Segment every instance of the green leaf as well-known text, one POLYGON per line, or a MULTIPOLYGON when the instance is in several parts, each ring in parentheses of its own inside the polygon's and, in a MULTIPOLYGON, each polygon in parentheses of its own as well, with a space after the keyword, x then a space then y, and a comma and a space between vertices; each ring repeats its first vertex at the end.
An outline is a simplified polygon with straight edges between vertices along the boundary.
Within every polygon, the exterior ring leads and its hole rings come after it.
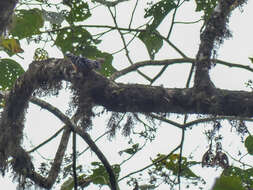
POLYGON ((20 45, 19 41, 15 39, 11 38, 9 39, 1 39, 0 42, 0 46, 2 46, 4 51, 10 56, 11 56, 18 53, 22 53, 24 52, 20 45))
POLYGON ((143 185, 139 185, 139 189, 142 190, 153 190, 157 187, 154 185, 149 184, 145 184, 143 185))
POLYGON ((100 42, 93 40, 92 35, 86 30, 82 28, 78 27, 77 27, 73 29, 63 30, 58 33, 55 43, 62 51, 65 55, 66 52, 70 52, 76 55, 81 55, 90 59, 104 58, 105 60, 100 71, 100 73, 107 77, 114 73, 116 70, 112 65, 113 56, 110 54, 105 52, 101 52, 99 49, 98 51, 97 47, 93 45, 100 42))
POLYGON ((93 39, 91 34, 86 30, 80 27, 74 27, 76 28, 61 30, 61 31, 57 33, 57 37, 55 43, 55 45, 59 47, 65 55, 66 52, 71 52, 76 55, 83 55, 88 47, 94 44, 95 42, 93 39))
POLYGON ((163 44, 163 40, 156 35, 154 34, 152 30, 149 29, 151 28, 147 28, 147 30, 140 33, 138 36, 140 39, 145 45, 148 51, 150 57, 153 61, 155 55, 161 48, 163 44))
POLYGON ((244 144, 247 150, 250 155, 253 155, 253 136, 251 135, 252 136, 248 136, 246 139, 244 144))
POLYGON ((210 16, 218 2, 218 0, 195 0, 196 6, 196 7, 195 11, 198 12, 203 11, 204 13, 204 19, 207 20, 210 16))
MULTIPOLYGON (((179 161, 180 155, 178 154, 172 154, 172 155, 167 158, 168 159, 161 161, 163 162, 159 162, 155 165, 157 170, 160 171, 165 168, 168 170, 172 171, 173 175, 178 175, 179 169, 179 161)), ((189 179, 196 179, 201 178, 194 173, 193 173, 189 167, 200 163, 194 162, 187 162, 187 158, 186 157, 182 157, 181 160, 181 176, 182 176, 189 179)), ((167 155, 159 154, 158 153, 158 158, 152 161, 154 162, 164 159, 166 156, 167 155)))
POLYGON ((20 75, 24 73, 24 71, 20 64, 15 61, 11 59, 0 59, 0 90, 6 90, 11 89, 16 80, 20 75))
POLYGON ((39 34, 40 32, 40 28, 42 28, 44 24, 44 22, 41 10, 35 8, 33 9, 27 10, 21 9, 23 10, 18 10, 17 13, 13 29, 11 29, 10 33, 14 36, 19 37, 17 38, 22 39, 28 37, 29 37, 35 34, 39 34))
MULTIPOLYGON (((64 182, 61 186, 61 189, 59 190, 72 190, 74 186, 74 178, 70 178, 64 182)), ((88 186, 90 183, 90 178, 86 176, 88 175, 83 174, 79 176, 78 177, 77 179, 78 183, 82 184, 82 186, 83 188, 88 186)))
POLYGON ((131 146, 133 147, 120 151, 119 152, 120 156, 122 153, 126 153, 132 155, 136 153, 139 149, 139 143, 137 143, 133 145, 131 146))
POLYGON ((253 173, 253 168, 251 168, 244 170, 240 168, 232 166, 229 167, 225 169, 224 170, 222 174, 222 175, 227 176, 235 176, 240 178, 240 180, 244 183, 242 184, 247 184, 253 187, 253 183, 252 179, 253 173))
POLYGON ((70 23, 78 22, 83 21, 90 17, 91 15, 89 8, 88 3, 87 3, 83 1, 77 0, 73 0, 71 1, 67 1, 69 2, 65 5, 68 5, 71 9, 67 17, 66 16, 66 20, 70 23))
POLYGON ((249 57, 249 58, 251 62, 252 64, 253 62, 253 57, 249 57))
POLYGON ((153 22, 151 23, 150 28, 152 30, 156 29, 162 21, 167 15, 169 12, 175 8, 176 8, 176 5, 173 0, 162 0, 157 3, 156 3, 149 8, 145 9, 145 13, 144 18, 151 17, 153 18, 153 22))
MULTIPOLYGON (((92 180, 92 181, 94 184, 103 185, 109 185, 110 183, 108 174, 105 168, 102 163, 98 162, 93 162, 92 164, 93 166, 97 166, 97 168, 93 169, 92 168, 93 174, 88 177, 92 180)), ((120 171, 120 165, 116 165, 118 164, 112 166, 114 173, 117 179, 118 179, 120 171)))
POLYGON ((115 71, 116 73, 116 70, 112 65, 113 56, 111 54, 104 52, 100 52, 102 53, 97 53, 99 57, 104 58, 105 60, 100 71, 101 74, 107 77, 111 76, 115 71))
POLYGON ((213 190, 245 190, 245 189, 242 184, 242 182, 239 177, 233 176, 223 176, 223 175, 218 179, 217 179, 213 188, 213 190))
POLYGON ((35 61, 40 61, 48 59, 49 57, 48 53, 45 49, 41 48, 37 48, 35 51, 33 58, 35 61))
POLYGON ((72 189, 74 186, 74 182, 73 178, 69 178, 68 180, 64 182, 61 186, 61 189, 59 190, 72 190, 72 189))

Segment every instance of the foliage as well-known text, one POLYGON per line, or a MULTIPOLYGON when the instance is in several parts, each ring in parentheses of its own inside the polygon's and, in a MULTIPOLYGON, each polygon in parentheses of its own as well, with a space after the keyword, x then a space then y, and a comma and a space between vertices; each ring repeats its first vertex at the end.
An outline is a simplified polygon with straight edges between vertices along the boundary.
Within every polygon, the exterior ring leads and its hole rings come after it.
POLYGON ((155 163, 155 170, 157 171, 161 171, 165 169, 171 171, 171 174, 177 176, 179 173, 180 172, 182 176, 187 178, 190 179, 198 179, 198 181, 200 177, 198 176, 193 172, 191 170, 189 167, 196 165, 200 164, 199 163, 192 161, 187 161, 187 158, 185 157, 181 157, 182 161, 181 162, 181 168, 179 171, 179 164, 180 155, 178 154, 174 154, 170 155, 166 160, 166 155, 160 154, 158 154, 156 159, 153 160, 153 163, 155 163), (159 160, 163 160, 159 162, 158 162, 159 160))
POLYGON ((6 53, 10 56, 11 56, 18 53, 23 53, 23 49, 20 46, 20 44, 18 40, 12 38, 10 39, 6 39, 2 38, 0 42, 0 46, 2 46, 6 53))
POLYGON ((163 20, 170 12, 172 10, 175 8, 176 8, 176 4, 173 1, 169 0, 162 0, 152 5, 151 6, 151 7, 145 9, 145 13, 144 18, 151 17, 152 17, 153 20, 149 27, 150 27, 149 30, 154 30, 160 25, 163 20))
POLYGON ((215 7, 216 6, 218 1, 216 0, 195 0, 197 7, 196 5, 196 10, 197 12, 202 11, 204 12, 204 19, 207 20, 215 7))
MULTIPOLYGON (((81 184, 82 187, 86 187, 90 185, 91 181, 94 184, 102 186, 103 185, 104 185, 108 186, 110 183, 108 175, 105 168, 102 163, 98 162, 92 162, 91 165, 95 168, 91 170, 91 174, 83 174, 78 177, 78 181, 80 185, 81 184)), ((74 180, 73 178, 69 178, 69 179, 65 181, 61 187, 61 190, 71 190, 74 186, 74 180)), ((120 170, 120 166, 118 165, 112 165, 113 169, 117 177, 119 176, 120 170)))
POLYGON ((223 190, 227 189, 234 190, 245 190, 247 189, 243 188, 242 183, 239 177, 229 176, 222 176, 218 179, 217 179, 213 188, 213 190, 223 190))
MULTIPOLYGON (((234 182, 235 187, 236 186, 241 186, 242 184, 245 188, 246 187, 252 188, 253 186, 252 175, 253 177, 253 168, 246 169, 242 169, 234 166, 230 166, 223 171, 222 176, 227 176, 231 177, 234 182)), ((222 178, 221 181, 223 180, 222 178)))
POLYGON ((247 149, 248 153, 252 155, 253 155, 253 136, 248 136, 245 141, 245 144, 244 144, 247 149))
POLYGON ((42 15, 42 11, 36 8, 34 9, 26 10, 24 9, 18 10, 15 16, 16 17, 15 20, 14 26, 11 30, 10 32, 14 37, 18 37, 18 39, 22 39, 27 37, 31 37, 32 35, 39 34, 40 32, 40 28, 42 28, 44 24, 44 21, 42 15))
POLYGON ((24 71, 22 67, 14 60, 10 59, 0 59, 0 90, 4 90, 9 89, 12 87, 16 80, 24 71))

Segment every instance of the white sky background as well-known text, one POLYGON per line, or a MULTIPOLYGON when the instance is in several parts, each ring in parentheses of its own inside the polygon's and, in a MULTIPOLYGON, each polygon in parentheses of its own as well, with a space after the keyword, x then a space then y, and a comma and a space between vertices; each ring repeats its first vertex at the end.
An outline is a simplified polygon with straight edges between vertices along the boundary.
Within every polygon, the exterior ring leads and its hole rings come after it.
MULTIPOLYGON (((242 14, 239 10, 234 11, 230 21, 230 28, 233 33, 233 38, 225 41, 223 45, 218 49, 218 58, 224 60, 236 63, 247 65, 251 64, 248 57, 253 55, 253 49, 252 40, 253 28, 250 23, 253 16, 253 3, 251 1, 245 6, 242 14)), ((158 131, 156 139, 143 150, 135 156, 136 158, 130 161, 121 168, 122 173, 121 177, 128 173, 141 168, 150 163, 150 157, 154 158, 157 153, 162 153, 167 154, 180 143, 181 135, 181 131, 167 124, 163 124, 158 131)), ((39 144, 57 131, 62 125, 57 118, 46 112, 31 104, 28 111, 25 131, 35 146, 39 144)), ((216 87, 221 88, 235 90, 250 90, 245 87, 244 83, 253 76, 251 72, 216 65, 211 71, 211 77, 216 87)), ((188 25, 176 24, 170 40, 184 52, 188 56, 194 58, 198 50, 199 40, 199 31, 201 24, 188 25)), ((206 125, 202 124, 194 127, 192 131, 187 131, 185 140, 184 153, 186 157, 192 153, 199 162, 203 154, 207 149, 207 141, 203 134, 203 130, 206 125)), ((155 85, 163 84, 165 87, 174 88, 179 88, 184 87, 189 73, 190 64, 184 64, 170 66, 165 73, 155 85)), ((111 164, 120 163, 122 159, 117 152, 128 147, 127 142, 128 138, 121 138, 119 134, 118 137, 110 142, 105 137, 98 142, 98 145, 105 154, 111 164)), ((228 151, 238 149, 245 150, 240 143, 240 138, 230 133, 230 126, 224 121, 223 130, 226 134, 224 141, 223 148, 228 151)), ((193 3, 185 3, 185 6, 179 9, 176 19, 178 21, 193 21, 198 20, 200 15, 194 12, 195 7, 193 3)), ((110 32, 100 46, 101 50, 112 52, 122 48, 122 45, 116 30, 113 36, 110 32)), ((144 46, 140 41, 137 40, 130 45, 130 55, 134 62, 147 60, 148 56, 144 46)), ((96 18, 89 19, 85 24, 93 24, 114 25, 108 11, 104 15, 103 8, 97 8, 95 14, 98 14, 96 18)), ((32 60, 34 50, 42 45, 22 43, 22 48, 25 49, 24 60, 15 57, 26 69, 32 60)), ((215 176, 219 176, 219 172, 214 172, 214 169, 201 168, 193 168, 196 173, 208 180, 207 186, 211 188, 215 176)), ((181 57, 165 43, 165 44, 156 57, 157 60, 171 58, 176 58, 181 57)), ((118 21, 123 21, 130 17, 129 10, 132 10, 133 5, 126 2, 119 6, 117 15, 118 21)), ((58 144, 59 136, 57 140, 51 141, 46 147, 39 149, 42 156, 53 158, 58 144)), ((100 135, 105 130, 105 117, 96 119, 91 135, 94 139, 100 135)), ((68 108, 68 102, 66 93, 62 93, 58 98, 51 98, 49 101, 56 105, 64 111, 68 108)), ((148 84, 142 77, 131 73, 117 80, 117 81, 131 83, 141 83, 148 84)), ((124 55, 124 51, 115 56, 113 64, 116 68, 121 69, 126 66, 127 60, 124 55)), ((8 188, 10 190, 17 188, 7 177, 4 178, 0 177, 0 187, 8 188)), ((78 158, 78 163, 83 165, 88 164, 90 157, 94 158, 94 153, 87 151, 82 158, 78 158)), ((166 34, 170 23, 170 18, 163 20, 163 26, 159 27, 161 34, 166 34)), ((50 57, 63 57, 55 47, 46 46, 50 49, 49 53, 50 57)), ((142 21, 143 11, 140 15, 136 14, 133 26, 141 24, 136 22, 142 21)), ((141 69, 147 74, 155 75, 158 70, 147 68, 141 69)), ((144 7, 140 4, 137 9, 137 13, 141 11, 144 7)), ((79 139, 79 146, 85 147, 85 143, 79 139)), ((128 23, 120 25, 122 27, 128 27, 128 23)), ((182 115, 177 121, 182 123, 182 115)), ((164 185, 158 189, 167 189, 164 185)), ((133 189, 125 187, 124 190, 133 189)), ((29 142, 25 146, 30 147, 29 142)), ((233 155, 236 156, 236 151, 233 155)))

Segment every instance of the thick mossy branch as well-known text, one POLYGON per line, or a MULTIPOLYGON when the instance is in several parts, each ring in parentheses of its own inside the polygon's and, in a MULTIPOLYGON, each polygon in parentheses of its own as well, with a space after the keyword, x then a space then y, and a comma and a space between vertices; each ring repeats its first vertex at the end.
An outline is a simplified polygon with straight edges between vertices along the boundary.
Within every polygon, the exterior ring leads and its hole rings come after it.
MULTIPOLYGON (((35 172, 34 173, 33 165, 29 156, 21 147, 21 140, 22 142, 25 115, 25 111, 29 101, 34 102, 42 107, 47 109, 61 119, 70 129, 74 131, 82 137, 96 154, 105 166, 109 174, 112 187, 112 189, 116 190, 116 179, 112 170, 108 162, 101 152, 89 136, 89 135, 82 130, 75 127, 75 124, 57 109, 44 102, 45 103, 38 102, 32 95, 35 91, 45 95, 48 94, 52 95, 51 89, 59 90, 61 86, 60 84, 62 80, 72 82, 73 86, 81 88, 85 81, 88 81, 89 72, 94 72, 90 70, 84 69, 80 72, 76 70, 72 63, 68 60, 62 59, 50 59, 45 61, 32 63, 26 73, 17 80, 13 88, 7 96, 6 101, 6 105, 0 119, 0 130, 4 133, 0 133, 0 168, 3 174, 7 168, 7 161, 10 156, 13 157, 12 168, 18 174, 24 177, 28 177, 33 180, 36 184, 46 188, 51 188, 55 180, 58 175, 63 156, 66 148, 66 142, 62 147, 57 153, 48 178, 44 178, 35 172)), ((87 92, 84 98, 88 97, 90 91, 80 90, 81 93, 76 95, 82 95, 82 93, 87 92)), ((81 101, 77 101, 80 105, 77 109, 83 110, 81 101)), ((90 85, 84 85, 86 88, 90 85)))
MULTIPOLYGON (((41 91, 45 90, 45 94, 51 94, 50 89, 60 90, 62 80, 68 81, 72 84, 75 106, 82 112, 89 113, 88 116, 92 116, 91 108, 95 105, 99 105, 104 106, 107 110, 117 112, 135 112, 148 113, 152 112, 163 113, 177 113, 181 114, 190 113, 235 116, 247 116, 251 117, 253 112, 253 93, 248 92, 223 90, 214 88, 213 93, 209 94, 205 92, 201 93, 195 88, 189 89, 172 89, 136 84, 128 84, 116 83, 110 80, 93 70, 87 70, 77 71, 68 60, 62 59, 49 59, 44 61, 31 63, 29 68, 16 82, 6 99, 6 105, 0 117, 0 168, 3 174, 7 166, 7 161, 10 156, 14 158, 13 167, 18 172, 35 180, 42 180, 49 185, 53 185, 45 179, 34 172, 31 160, 24 150, 20 147, 23 135, 24 119, 29 100, 33 101, 32 95, 36 90, 40 89, 41 91), (21 162, 24 168, 18 167, 21 162), (90 104, 89 110, 85 107, 90 104)), ((67 117, 63 115, 55 115, 68 125, 90 145, 93 151, 97 151, 99 157, 106 166, 110 172, 110 166, 101 152, 95 145, 87 133, 78 128, 73 128, 73 123, 68 121, 67 117)), ((111 178, 114 179, 112 171, 111 178)))
POLYGON ((18 152, 17 148, 21 143, 23 135, 24 119, 26 109, 30 98, 35 89, 38 89, 46 84, 55 84, 64 79, 64 72, 66 75, 66 71, 60 69, 62 68, 66 69, 66 65, 71 67, 72 64, 66 63, 64 68, 64 61, 50 59, 45 62, 35 62, 31 64, 27 72, 17 80, 13 88, 10 92, 6 99, 6 105, 1 115, 0 126, 1 133, 0 136, 0 165, 1 169, 5 170, 6 166, 6 162, 9 156, 15 157, 18 152))
MULTIPOLYGON (((205 91, 208 87, 210 89, 214 87, 210 79, 209 75, 209 71, 211 67, 211 59, 212 51, 214 50, 215 46, 219 46, 219 44, 223 43, 224 39, 231 37, 231 34, 227 27, 228 21, 229 16, 232 9, 232 5, 236 3, 236 0, 220 0, 217 4, 212 13, 210 17, 206 22, 204 31, 200 35, 201 44, 200 44, 196 59, 196 73, 194 82, 194 86, 201 91, 205 91)), ((209 91, 208 93, 213 93, 213 91, 209 91)))

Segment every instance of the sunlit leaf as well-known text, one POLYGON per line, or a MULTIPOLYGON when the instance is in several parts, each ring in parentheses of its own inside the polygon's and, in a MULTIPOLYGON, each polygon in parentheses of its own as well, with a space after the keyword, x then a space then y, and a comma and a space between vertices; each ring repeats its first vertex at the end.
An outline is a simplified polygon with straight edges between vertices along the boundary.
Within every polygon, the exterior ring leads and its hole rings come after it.
POLYGON ((244 144, 249 154, 253 155, 253 136, 248 136, 246 139, 244 144))
POLYGON ((44 23, 44 22, 41 10, 34 8, 35 9, 26 10, 24 9, 16 11, 17 13, 14 27, 11 29, 10 33, 14 36, 19 37, 17 38, 21 39, 32 36, 32 35, 40 33, 40 28, 43 27, 44 23))
POLYGON ((11 56, 18 53, 22 53, 24 52, 22 48, 21 49, 20 44, 18 40, 14 39, 2 39, 0 42, 0 46, 2 46, 6 52, 7 53, 11 56))
POLYGON ((15 82, 18 77, 22 74, 24 73, 24 71, 20 64, 15 61, 11 59, 0 59, 0 90, 6 90, 11 88, 15 82))
POLYGON ((35 61, 40 61, 45 60, 49 58, 48 53, 47 51, 41 48, 37 48, 35 51, 33 58, 35 61))

